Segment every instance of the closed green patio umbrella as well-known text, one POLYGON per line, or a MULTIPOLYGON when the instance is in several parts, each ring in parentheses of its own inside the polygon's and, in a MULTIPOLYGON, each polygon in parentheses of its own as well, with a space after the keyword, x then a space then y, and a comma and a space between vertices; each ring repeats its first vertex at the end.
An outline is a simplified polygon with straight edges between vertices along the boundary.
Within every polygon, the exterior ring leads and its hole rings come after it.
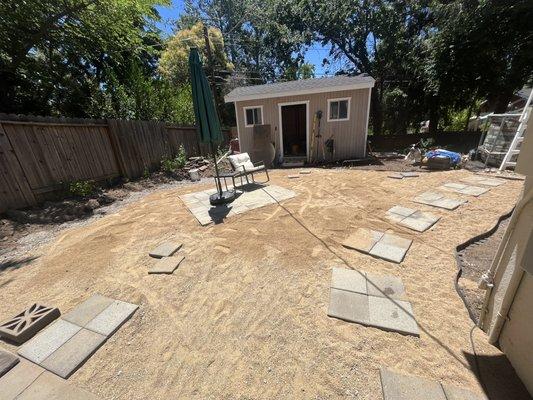
POLYGON ((198 52, 196 48, 190 48, 189 64, 192 90, 192 96, 197 128, 201 141, 210 143, 211 153, 213 154, 215 166, 217 193, 211 196, 210 199, 212 205, 228 202, 234 199, 235 195, 234 191, 222 191, 222 186, 220 183, 218 166, 214 149, 214 143, 222 142, 222 136, 221 129, 213 98, 198 52))

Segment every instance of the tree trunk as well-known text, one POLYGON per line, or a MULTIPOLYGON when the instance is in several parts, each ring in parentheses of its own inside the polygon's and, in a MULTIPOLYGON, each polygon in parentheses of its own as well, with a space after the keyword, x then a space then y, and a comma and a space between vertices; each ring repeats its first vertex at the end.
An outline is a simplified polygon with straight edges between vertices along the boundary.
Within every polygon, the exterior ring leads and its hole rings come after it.
POLYGON ((383 118, 380 97, 377 93, 378 89, 375 85, 371 92, 371 110, 372 132, 375 135, 381 135, 382 133, 383 118))

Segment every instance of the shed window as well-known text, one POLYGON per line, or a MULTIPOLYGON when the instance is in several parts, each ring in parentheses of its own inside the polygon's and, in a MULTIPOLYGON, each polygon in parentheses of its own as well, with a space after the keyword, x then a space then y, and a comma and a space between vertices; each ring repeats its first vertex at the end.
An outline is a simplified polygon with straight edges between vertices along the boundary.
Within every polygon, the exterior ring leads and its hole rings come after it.
POLYGON ((262 107, 252 107, 248 108, 245 108, 245 125, 248 127, 256 125, 261 125, 262 123, 262 107))
POLYGON ((328 121, 344 121, 349 120, 350 98, 345 98, 341 99, 328 99, 328 121))

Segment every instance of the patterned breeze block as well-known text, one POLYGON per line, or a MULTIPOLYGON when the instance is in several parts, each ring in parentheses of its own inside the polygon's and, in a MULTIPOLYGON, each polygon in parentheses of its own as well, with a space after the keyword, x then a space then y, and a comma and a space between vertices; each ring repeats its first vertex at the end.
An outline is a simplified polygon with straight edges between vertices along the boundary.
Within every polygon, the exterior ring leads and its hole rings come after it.
POLYGON ((58 308, 49 307, 36 303, 24 310, 24 311, 0 325, 0 336, 18 343, 23 343, 31 338, 42 329, 60 316, 60 312, 58 308))

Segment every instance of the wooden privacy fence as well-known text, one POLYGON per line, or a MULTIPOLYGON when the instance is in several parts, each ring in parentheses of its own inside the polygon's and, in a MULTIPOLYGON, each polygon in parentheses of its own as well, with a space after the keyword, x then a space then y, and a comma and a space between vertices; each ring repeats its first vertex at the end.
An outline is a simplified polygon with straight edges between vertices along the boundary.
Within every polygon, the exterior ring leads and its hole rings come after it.
POLYGON ((0 114, 0 213, 10 208, 21 208, 37 204, 59 190, 63 190, 66 183, 81 180, 91 180, 100 181, 120 176, 132 179, 139 177, 147 170, 153 170, 159 166, 162 158, 175 155, 182 144, 188 156, 208 155, 210 146, 199 142, 195 127, 182 127, 154 121, 95 120, 81 119, 62 119, 38 117, 28 117, 0 114))

